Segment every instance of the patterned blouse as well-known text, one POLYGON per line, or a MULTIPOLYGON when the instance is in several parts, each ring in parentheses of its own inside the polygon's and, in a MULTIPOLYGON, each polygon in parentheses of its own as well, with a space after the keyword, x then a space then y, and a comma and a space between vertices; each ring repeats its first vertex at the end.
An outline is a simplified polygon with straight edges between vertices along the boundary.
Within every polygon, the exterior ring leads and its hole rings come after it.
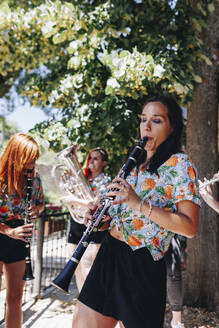
MULTIPOLYGON (((25 197, 20 197, 17 193, 13 195, 8 195, 3 198, 0 199, 0 222, 5 223, 8 221, 15 219, 24 219, 25 215, 26 208, 25 207, 25 197)), ((37 205, 41 205, 44 201, 44 196, 40 178, 38 174, 35 174, 37 175, 33 178, 32 195, 32 204, 37 205)))
POLYGON ((95 177, 90 183, 91 189, 95 196, 99 195, 103 195, 105 194, 107 190, 106 191, 106 186, 111 182, 111 178, 107 175, 102 172, 102 173, 95 177))
MULTIPOLYGON (((177 202, 185 200, 189 200, 200 206, 201 202, 198 187, 197 171, 193 164, 186 154, 178 153, 173 155, 164 163, 158 169, 158 175, 149 173, 147 170, 139 171, 139 173, 135 167, 127 178, 127 182, 131 185, 140 198, 150 199, 152 205, 162 208, 168 211, 177 212, 177 202)), ((171 240, 174 234, 152 221, 149 221, 147 217, 141 213, 130 208, 124 203, 110 207, 109 213, 112 218, 111 227, 116 225, 118 229, 122 231, 126 243, 134 250, 145 247, 149 250, 152 256, 155 261, 161 259, 168 248, 171 240)))

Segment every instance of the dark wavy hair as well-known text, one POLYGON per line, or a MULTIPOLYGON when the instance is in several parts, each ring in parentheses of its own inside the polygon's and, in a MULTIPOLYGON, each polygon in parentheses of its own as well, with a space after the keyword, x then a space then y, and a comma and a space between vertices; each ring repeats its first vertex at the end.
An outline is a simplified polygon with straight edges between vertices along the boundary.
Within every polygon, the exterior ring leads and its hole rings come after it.
POLYGON ((157 170, 159 166, 163 164, 170 156, 178 152, 182 152, 181 149, 181 143, 183 127, 183 121, 182 110, 175 100, 169 97, 163 95, 159 95, 149 99, 143 106, 143 109, 148 103, 155 102, 159 102, 163 104, 167 108, 169 121, 173 130, 169 136, 164 142, 159 145, 155 153, 150 160, 148 167, 148 171, 151 173, 156 173, 157 175, 157 170))

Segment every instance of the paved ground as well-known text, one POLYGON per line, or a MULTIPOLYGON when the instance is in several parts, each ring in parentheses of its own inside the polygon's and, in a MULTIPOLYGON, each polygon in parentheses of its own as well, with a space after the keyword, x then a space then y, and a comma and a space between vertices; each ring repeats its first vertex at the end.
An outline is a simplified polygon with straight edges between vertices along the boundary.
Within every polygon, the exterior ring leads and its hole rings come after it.
MULTIPOLYGON (((70 295, 64 293, 53 287, 49 287, 42 297, 42 298, 35 302, 33 300, 28 302, 23 306, 24 320, 23 328, 72 328, 72 318, 78 293, 74 279, 69 287, 70 295)), ((183 316, 186 328, 219 328, 219 318, 214 312, 208 312, 203 309, 185 307, 184 305, 183 316)), ((164 328, 170 328, 171 312, 167 303, 164 328)), ((4 322, 0 323, 0 328, 5 328, 4 322)), ((115 328, 119 328, 118 324, 115 328)), ((90 328, 88 327, 80 327, 83 328, 90 328)), ((132 328, 138 328, 137 326, 132 328)))
MULTIPOLYGON (((78 293, 74 280, 71 285, 69 289, 70 295, 65 294, 54 287, 49 287, 42 297, 42 298, 36 301, 34 299, 27 302, 23 307, 23 328, 55 328, 59 327, 70 328, 72 327, 72 319, 74 307, 78 293)), ((4 328, 5 326, 4 322, 0 323, 0 328, 4 328)))
MULTIPOLYGON (((72 328, 72 319, 74 310, 74 306, 76 302, 78 293, 76 288, 74 282, 70 287, 70 294, 69 296, 62 292, 56 289, 52 292, 45 296, 34 304, 33 302, 26 305, 24 309, 24 323, 23 328, 63 328, 72 328)), ((120 328, 117 325, 116 328, 120 328)), ((5 326, 0 326, 2 328, 5 326)))
MULTIPOLYGON (((54 287, 49 287, 43 295, 41 299, 28 301, 23 307, 23 324, 22 328, 71 328, 72 326, 72 320, 74 308, 77 299, 78 293, 76 285, 74 279, 73 280, 69 287, 69 295, 61 291, 54 287)), ((0 322, 0 328, 5 328, 4 322, 0 322)))

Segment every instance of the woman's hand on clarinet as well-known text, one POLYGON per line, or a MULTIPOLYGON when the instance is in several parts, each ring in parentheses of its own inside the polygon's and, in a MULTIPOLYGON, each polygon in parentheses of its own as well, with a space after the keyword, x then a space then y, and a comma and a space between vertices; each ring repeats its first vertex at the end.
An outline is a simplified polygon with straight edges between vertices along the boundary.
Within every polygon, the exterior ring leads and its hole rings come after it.
MULTIPOLYGON (((90 224, 88 223, 94 219, 93 215, 98 207, 99 207, 102 205, 98 202, 89 202, 88 204, 88 208, 89 208, 85 215, 85 217, 84 224, 86 225, 90 224)), ((109 225, 104 223, 112 218, 108 215, 104 217, 101 222, 102 222, 101 227, 97 230, 105 230, 107 229, 109 225)))
POLYGON ((28 213, 30 219, 32 220, 38 218, 40 213, 39 209, 36 205, 32 205, 28 213))
POLYGON ((107 187, 107 189, 111 189, 107 192, 106 196, 110 196, 117 197, 113 200, 112 204, 120 204, 124 202, 125 203, 131 208, 135 210, 139 210, 140 202, 141 200, 129 183, 125 180, 119 177, 114 179, 112 183, 110 183, 107 187))
POLYGON ((199 180, 198 179, 199 185, 199 190, 200 194, 205 202, 215 210, 218 212, 219 212, 219 202, 214 198, 213 193, 211 188, 211 184, 215 183, 217 179, 218 182, 219 174, 219 170, 218 172, 214 174, 213 178, 211 180, 209 180, 205 178, 203 182, 199 180), (209 181, 210 181, 210 183, 206 185, 209 181))
POLYGON ((88 210, 85 215, 85 216, 84 224, 87 225, 88 225, 89 221, 92 221, 93 219, 93 215, 95 211, 98 206, 98 203, 96 202, 89 202, 88 205, 88 210))
POLYGON ((16 239, 23 240, 21 241, 28 242, 27 237, 31 238, 32 234, 33 224, 31 223, 32 224, 28 224, 20 226, 16 228, 10 228, 9 226, 6 232, 6 235, 11 238, 16 239))

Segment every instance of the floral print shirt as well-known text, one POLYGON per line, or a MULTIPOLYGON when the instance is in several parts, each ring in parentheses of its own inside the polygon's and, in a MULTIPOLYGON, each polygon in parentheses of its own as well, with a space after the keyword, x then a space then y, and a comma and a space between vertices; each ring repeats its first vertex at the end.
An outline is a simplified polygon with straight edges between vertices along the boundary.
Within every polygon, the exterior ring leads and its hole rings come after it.
POLYGON ((90 183, 91 189, 95 196, 100 195, 102 195, 101 196, 105 194, 107 190, 106 191, 106 186, 111 182, 111 178, 103 172, 102 173, 95 177, 90 183))
MULTIPOLYGON (((17 219, 24 219, 25 217, 26 210, 25 201, 25 194, 24 197, 20 197, 17 193, 13 195, 7 195, 3 198, 0 199, 0 222, 5 223, 10 220, 17 219)), ((32 195, 32 204, 37 205, 41 205, 44 201, 44 196, 40 178, 38 174, 35 174, 37 175, 33 178, 32 195)))
MULTIPOLYGON (((127 178, 127 182, 131 185, 140 198, 150 199, 152 205, 162 208, 168 211, 177 212, 176 204, 180 201, 187 200, 191 201, 200 206, 200 197, 198 187, 197 171, 193 164, 186 154, 182 153, 178 153, 173 155, 157 169, 159 175, 150 173, 146 170, 142 171, 135 168, 127 178)), ((110 206, 109 213, 112 218, 111 227, 116 225, 118 229, 122 231, 126 243, 134 250, 145 247, 149 250, 154 260, 160 260, 168 249, 171 240, 174 234, 153 222, 148 220, 146 216, 141 213, 130 208, 124 203, 112 206, 110 206)))

